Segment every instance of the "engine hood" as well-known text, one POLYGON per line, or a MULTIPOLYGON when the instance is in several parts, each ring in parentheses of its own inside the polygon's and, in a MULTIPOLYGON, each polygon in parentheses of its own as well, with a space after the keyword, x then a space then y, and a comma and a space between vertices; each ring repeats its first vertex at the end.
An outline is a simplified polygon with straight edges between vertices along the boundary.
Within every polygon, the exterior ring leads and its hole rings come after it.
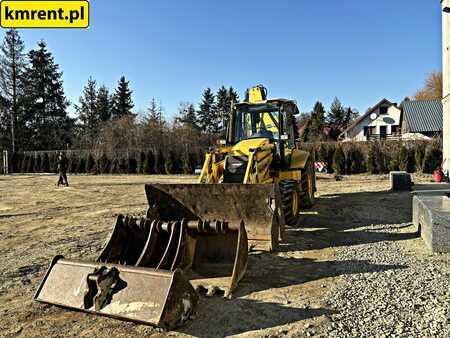
POLYGON ((252 149, 269 145, 270 143, 269 139, 265 138, 254 138, 256 139, 251 139, 243 140, 238 143, 232 147, 231 152, 236 156, 249 156, 250 152, 249 150, 252 149))

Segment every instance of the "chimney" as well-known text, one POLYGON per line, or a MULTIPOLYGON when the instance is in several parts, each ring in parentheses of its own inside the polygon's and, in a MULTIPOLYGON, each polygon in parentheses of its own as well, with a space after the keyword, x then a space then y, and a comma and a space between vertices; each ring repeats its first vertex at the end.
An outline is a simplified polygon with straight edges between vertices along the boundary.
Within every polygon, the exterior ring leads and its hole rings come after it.
POLYGON ((448 176, 450 169, 450 0, 441 0, 442 7, 443 51, 443 98, 442 102, 443 106, 443 157, 445 162, 444 165, 444 171, 448 176))

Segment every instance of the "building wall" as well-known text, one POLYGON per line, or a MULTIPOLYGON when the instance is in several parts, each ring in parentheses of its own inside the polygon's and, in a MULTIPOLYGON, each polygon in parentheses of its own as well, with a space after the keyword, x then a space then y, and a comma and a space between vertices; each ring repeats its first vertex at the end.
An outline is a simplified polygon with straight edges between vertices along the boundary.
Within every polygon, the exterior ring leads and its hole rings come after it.
MULTIPOLYGON (((450 67, 450 13, 445 13, 443 10, 442 22, 443 50, 443 157, 445 161, 444 165, 444 169, 448 174, 450 170, 450 79, 449 75, 450 67)), ((450 7, 450 0, 444 0, 442 3, 442 8, 450 7)))
POLYGON ((392 126, 401 126, 401 111, 398 107, 394 106, 390 106, 387 114, 380 115, 380 109, 375 110, 373 113, 377 114, 377 118, 375 120, 371 120, 370 116, 372 113, 361 121, 353 129, 348 132, 346 140, 364 141, 368 140, 364 133, 364 127, 375 127, 373 134, 380 134, 380 126, 387 126, 387 135, 392 134, 392 126))

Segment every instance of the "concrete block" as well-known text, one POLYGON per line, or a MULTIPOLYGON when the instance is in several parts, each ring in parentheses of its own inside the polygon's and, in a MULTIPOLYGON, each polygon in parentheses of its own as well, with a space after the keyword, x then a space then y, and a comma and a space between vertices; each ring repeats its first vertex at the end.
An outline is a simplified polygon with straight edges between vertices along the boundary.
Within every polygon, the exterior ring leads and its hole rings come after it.
POLYGON ((441 253, 450 253, 450 192, 446 193, 441 193, 438 195, 437 193, 431 194, 416 194, 413 199, 413 223, 427 246, 431 251, 441 253))
POLYGON ((400 191, 410 191, 412 186, 411 176, 409 173, 402 171, 394 171, 390 173, 391 191, 395 192, 400 191))

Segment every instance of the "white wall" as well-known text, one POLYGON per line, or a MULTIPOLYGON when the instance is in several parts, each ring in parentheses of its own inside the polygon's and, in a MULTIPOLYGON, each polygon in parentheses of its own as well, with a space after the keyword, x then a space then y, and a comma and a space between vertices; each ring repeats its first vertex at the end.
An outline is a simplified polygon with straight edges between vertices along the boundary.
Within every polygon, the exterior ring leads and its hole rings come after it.
POLYGON ((378 116, 374 121, 370 117, 371 114, 358 123, 358 125, 348 132, 347 136, 347 140, 366 141, 367 137, 364 134, 364 127, 375 127, 374 134, 380 134, 380 126, 387 126, 387 135, 390 135, 392 133, 391 126, 400 126, 401 122, 401 110, 395 106, 391 106, 388 110, 388 114, 380 115, 379 108, 373 112, 378 116))

